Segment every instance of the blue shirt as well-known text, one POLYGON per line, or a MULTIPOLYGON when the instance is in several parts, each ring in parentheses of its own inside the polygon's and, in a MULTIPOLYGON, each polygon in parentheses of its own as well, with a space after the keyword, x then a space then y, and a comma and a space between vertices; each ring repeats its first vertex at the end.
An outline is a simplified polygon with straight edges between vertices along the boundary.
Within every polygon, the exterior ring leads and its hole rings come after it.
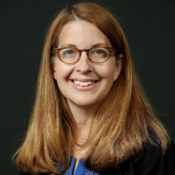
MULTIPOLYGON (((79 161, 76 169, 74 175, 97 175, 99 174, 93 171, 91 171, 85 168, 87 167, 84 166, 84 162, 83 161, 79 161)), ((74 167, 76 158, 72 156, 71 159, 70 165, 68 169, 68 174, 67 173, 67 172, 62 175, 73 175, 72 174, 74 167)))

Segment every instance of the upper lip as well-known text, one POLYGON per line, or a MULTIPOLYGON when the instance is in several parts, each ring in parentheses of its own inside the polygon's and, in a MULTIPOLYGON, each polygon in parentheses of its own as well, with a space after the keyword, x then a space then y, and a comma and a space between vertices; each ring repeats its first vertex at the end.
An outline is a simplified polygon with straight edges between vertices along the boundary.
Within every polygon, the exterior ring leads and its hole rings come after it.
POLYGON ((82 79, 77 78, 73 79, 70 79, 74 81, 86 82, 90 82, 99 81, 96 79, 82 79))

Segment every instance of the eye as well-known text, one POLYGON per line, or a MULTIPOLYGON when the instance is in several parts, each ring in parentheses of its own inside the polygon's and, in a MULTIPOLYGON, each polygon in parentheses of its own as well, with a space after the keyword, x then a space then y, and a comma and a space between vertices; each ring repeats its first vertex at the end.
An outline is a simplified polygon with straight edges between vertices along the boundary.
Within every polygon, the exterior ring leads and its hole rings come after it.
POLYGON ((101 50, 97 50, 94 52, 98 55, 105 53, 101 50))
POLYGON ((70 56, 74 54, 75 52, 76 51, 69 49, 67 49, 63 51, 63 55, 68 56, 70 56))
POLYGON ((105 58, 108 56, 108 50, 104 48, 95 48, 91 50, 90 51, 90 56, 94 58, 94 57, 105 58))
POLYGON ((75 49, 71 48, 64 48, 60 50, 59 54, 59 58, 63 61, 67 63, 69 63, 73 62, 77 60, 79 56, 79 52, 75 49))

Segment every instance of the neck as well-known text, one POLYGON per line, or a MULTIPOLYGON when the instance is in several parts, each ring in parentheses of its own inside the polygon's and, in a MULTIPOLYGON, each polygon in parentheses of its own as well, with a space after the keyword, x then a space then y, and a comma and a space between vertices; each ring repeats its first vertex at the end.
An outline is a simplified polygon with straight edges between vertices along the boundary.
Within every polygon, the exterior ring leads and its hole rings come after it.
POLYGON ((74 104, 69 101, 68 100, 68 104, 73 116, 76 123, 76 127, 77 129, 75 137, 75 142, 76 142, 81 145, 86 142, 89 132, 89 130, 90 128, 95 115, 96 115, 99 105, 99 103, 91 106, 85 106, 87 107, 82 106, 78 106, 74 104))
POLYGON ((100 104, 96 104, 89 106, 83 107, 85 106, 79 106, 69 101, 67 101, 70 109, 75 121, 76 125, 76 132, 74 136, 74 143, 72 146, 72 156, 76 157, 77 161, 78 160, 84 156, 88 150, 88 147, 82 150, 82 146, 87 142, 88 137, 90 128, 94 118, 96 114, 100 104))

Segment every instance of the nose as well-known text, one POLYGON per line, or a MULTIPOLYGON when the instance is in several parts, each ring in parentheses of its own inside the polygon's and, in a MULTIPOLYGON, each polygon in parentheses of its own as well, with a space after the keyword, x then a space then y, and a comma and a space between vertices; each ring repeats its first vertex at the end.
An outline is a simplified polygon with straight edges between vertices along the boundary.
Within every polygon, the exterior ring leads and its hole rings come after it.
POLYGON ((91 72, 93 69, 92 63, 88 57, 88 56, 86 51, 82 51, 82 53, 81 53, 79 61, 76 63, 76 68, 75 66, 76 71, 82 73, 86 73, 84 74, 91 72))

